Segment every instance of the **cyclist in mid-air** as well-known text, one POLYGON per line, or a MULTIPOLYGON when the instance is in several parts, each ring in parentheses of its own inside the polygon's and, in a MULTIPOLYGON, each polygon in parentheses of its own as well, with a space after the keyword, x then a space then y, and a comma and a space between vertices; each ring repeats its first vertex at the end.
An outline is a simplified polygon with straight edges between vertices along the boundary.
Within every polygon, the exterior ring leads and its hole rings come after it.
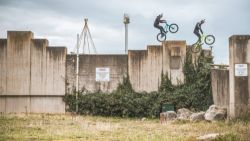
POLYGON ((198 41, 199 42, 201 42, 201 36, 203 33, 202 29, 201 28, 202 24, 206 23, 205 22, 205 19, 202 20, 196 24, 194 31, 194 34, 199 38, 198 41))
POLYGON ((162 26, 161 27, 160 23, 166 23, 166 20, 161 20, 161 19, 163 16, 163 14, 161 14, 157 16, 154 22, 154 27, 160 30, 160 31, 163 37, 163 34, 166 34, 166 32, 162 26))

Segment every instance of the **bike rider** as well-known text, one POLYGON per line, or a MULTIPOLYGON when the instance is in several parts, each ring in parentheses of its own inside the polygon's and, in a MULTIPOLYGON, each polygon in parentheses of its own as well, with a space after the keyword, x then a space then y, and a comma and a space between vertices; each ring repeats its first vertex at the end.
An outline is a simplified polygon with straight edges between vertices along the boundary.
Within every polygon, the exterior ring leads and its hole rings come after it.
POLYGON ((200 44, 201 40, 201 36, 203 33, 202 29, 201 28, 202 24, 205 23, 205 19, 202 20, 196 24, 195 28, 193 33, 199 38, 198 41, 200 44))
POLYGON ((166 34, 166 32, 162 26, 161 27, 160 23, 166 23, 166 20, 161 20, 161 19, 163 16, 163 14, 161 14, 157 16, 154 22, 154 27, 160 30, 160 31, 163 37, 163 34, 166 34))

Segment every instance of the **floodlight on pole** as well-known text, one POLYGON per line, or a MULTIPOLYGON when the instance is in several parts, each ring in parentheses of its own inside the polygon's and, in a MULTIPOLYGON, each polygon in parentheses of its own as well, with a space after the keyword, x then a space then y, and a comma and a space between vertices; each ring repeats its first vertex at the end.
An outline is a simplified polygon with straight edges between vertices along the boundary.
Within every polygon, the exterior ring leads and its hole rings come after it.
POLYGON ((130 23, 130 19, 128 15, 129 14, 124 14, 123 22, 125 25, 125 54, 127 54, 128 48, 128 24, 130 23))

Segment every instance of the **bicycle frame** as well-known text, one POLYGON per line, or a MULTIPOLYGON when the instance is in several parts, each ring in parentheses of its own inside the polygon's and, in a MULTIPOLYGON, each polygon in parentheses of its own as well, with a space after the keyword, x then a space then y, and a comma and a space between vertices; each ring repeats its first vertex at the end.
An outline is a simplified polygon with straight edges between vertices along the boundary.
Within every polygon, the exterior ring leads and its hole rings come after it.
POLYGON ((205 39, 206 35, 205 34, 201 34, 201 38, 200 42, 198 41, 197 43, 203 43, 205 39))
POLYGON ((166 22, 164 28, 165 31, 168 32, 168 27, 171 25, 166 22))

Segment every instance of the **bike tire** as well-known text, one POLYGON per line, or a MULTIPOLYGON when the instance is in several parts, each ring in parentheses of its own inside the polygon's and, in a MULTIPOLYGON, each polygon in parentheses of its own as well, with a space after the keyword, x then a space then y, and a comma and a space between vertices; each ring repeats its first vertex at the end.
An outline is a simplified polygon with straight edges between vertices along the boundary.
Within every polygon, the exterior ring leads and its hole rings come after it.
POLYGON ((194 53, 196 53, 200 52, 202 47, 200 46, 202 45, 199 45, 196 43, 192 45, 192 49, 190 50, 194 53))
POLYGON ((157 36, 157 40, 160 42, 162 42, 166 40, 166 34, 162 33, 158 33, 157 36), (162 35, 163 35, 163 36, 162 37, 162 35))
POLYGON ((176 33, 179 29, 178 25, 176 24, 170 24, 169 27, 169 31, 172 33, 176 33))
POLYGON ((207 35, 205 38, 205 42, 207 45, 211 45, 214 44, 215 40, 215 37, 212 35, 207 35))

